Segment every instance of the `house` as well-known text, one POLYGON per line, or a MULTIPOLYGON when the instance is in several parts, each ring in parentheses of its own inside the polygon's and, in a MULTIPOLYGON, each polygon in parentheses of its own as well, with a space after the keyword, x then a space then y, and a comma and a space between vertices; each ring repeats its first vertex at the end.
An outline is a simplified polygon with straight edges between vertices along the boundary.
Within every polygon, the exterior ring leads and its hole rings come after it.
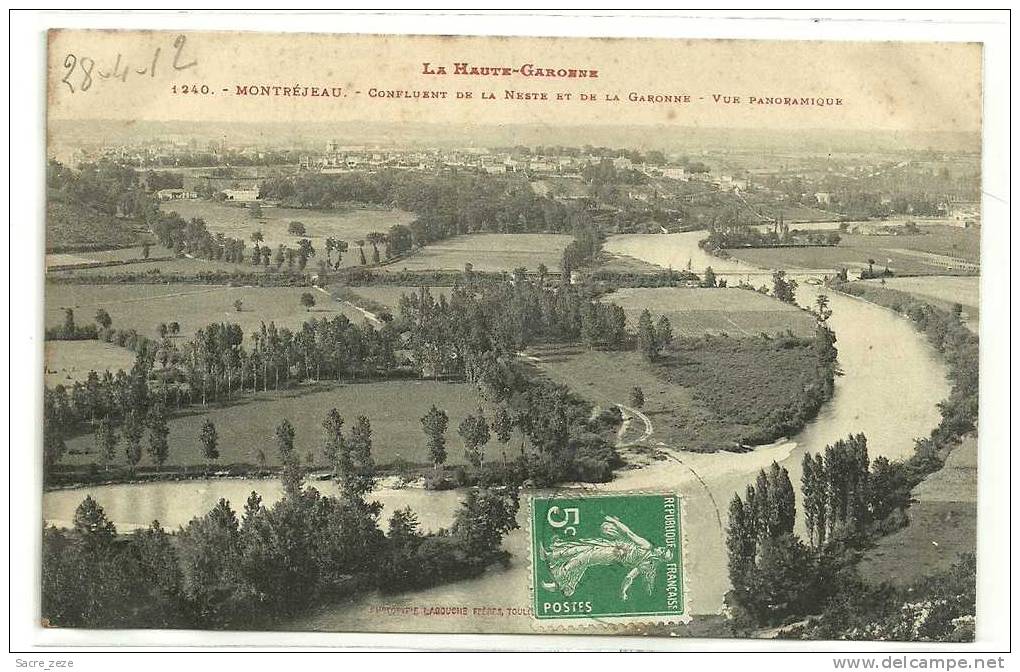
POLYGON ((687 181, 688 177, 685 168, 678 166, 664 166, 661 170, 663 177, 676 180, 687 181))
POLYGON ((161 201, 183 200, 190 199, 196 199, 198 194, 194 191, 191 191, 183 189, 163 189, 156 192, 157 199, 161 201))
POLYGON ((257 189, 227 189, 223 190, 226 200, 230 201, 245 202, 253 202, 258 200, 260 192, 260 190, 256 188, 257 189))

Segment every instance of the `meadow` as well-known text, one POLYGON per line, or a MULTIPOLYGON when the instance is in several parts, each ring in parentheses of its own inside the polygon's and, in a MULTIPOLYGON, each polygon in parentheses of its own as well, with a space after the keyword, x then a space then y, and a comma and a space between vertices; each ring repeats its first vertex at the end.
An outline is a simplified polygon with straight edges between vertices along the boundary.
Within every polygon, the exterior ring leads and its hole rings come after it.
MULTIPOLYGON (((434 404, 449 414, 447 437, 448 464, 464 464, 462 443, 456 429, 467 414, 475 412, 480 403, 475 387, 467 383, 400 380, 398 381, 307 384, 288 390, 239 396, 228 403, 189 407, 169 420, 169 466, 205 464, 199 438, 202 425, 208 419, 215 424, 219 437, 220 465, 241 464, 259 465, 259 450, 264 451, 267 466, 279 465, 274 431, 277 425, 286 417, 295 428, 295 448, 303 463, 315 467, 323 467, 321 423, 330 409, 336 407, 345 419, 345 432, 359 414, 368 417, 372 426, 374 460, 380 465, 403 461, 424 464, 430 463, 419 418, 434 404)), ((62 462, 71 465, 99 461, 93 447, 93 435, 88 433, 66 440, 69 451, 62 462)), ((117 464, 124 464, 122 443, 118 447, 117 464)), ((488 449, 492 453, 499 444, 493 438, 488 449)), ((144 454, 141 465, 151 465, 150 457, 144 454)))
POLYGON ((178 321, 182 336, 188 336, 214 322, 231 322, 241 325, 245 336, 257 330, 262 322, 275 322, 277 326, 298 329, 310 318, 329 318, 342 313, 359 325, 365 318, 364 314, 349 306, 335 302, 328 294, 308 287, 235 287, 223 285, 82 285, 49 283, 46 287, 45 325, 49 327, 64 323, 64 307, 73 308, 77 324, 92 323, 98 308, 106 309, 113 321, 112 326, 117 329, 133 329, 144 335, 155 337, 157 324, 178 321), (300 296, 306 292, 312 293, 318 304, 307 311, 300 303, 300 296), (243 303, 239 312, 233 304, 238 299, 243 303))
MULTIPOLYGON (((654 426, 653 440, 679 450, 710 452, 735 449, 749 436, 757 436, 773 427, 777 419, 796 412, 800 393, 815 381, 816 360, 810 347, 785 349, 776 342, 758 338, 714 338, 682 343, 653 364, 648 362, 637 351, 599 351, 577 346, 560 346, 528 349, 526 360, 553 381, 569 386, 574 392, 603 407, 616 403, 630 405, 630 391, 634 386, 641 387, 645 400, 642 410, 654 426)), ((636 419, 634 430, 641 431, 643 423, 636 419)))
MULTIPOLYGON (((261 217, 252 217, 250 209, 241 204, 228 204, 205 200, 182 200, 162 205, 164 211, 175 211, 184 219, 199 218, 204 220, 209 231, 244 240, 250 246, 250 235, 256 231, 261 231, 267 244, 275 249, 280 243, 294 248, 299 237, 289 234, 287 230, 291 221, 299 221, 305 226, 306 234, 319 254, 324 254, 324 244, 327 237, 348 241, 350 248, 344 259, 344 265, 354 265, 360 262, 355 240, 364 240, 367 234, 373 232, 386 233, 391 226, 399 224, 406 225, 415 219, 414 214, 396 209, 380 208, 356 208, 332 210, 320 210, 277 207, 260 207, 261 217)), ((371 248, 366 245, 366 255, 370 256, 371 248)))
POLYGON ((439 269, 462 271, 469 262, 474 270, 482 272, 511 271, 520 266, 534 273, 540 264, 544 264, 549 271, 558 271, 563 251, 573 238, 566 234, 472 234, 459 236, 428 245, 416 254, 383 268, 393 271, 407 270, 414 271, 439 269))
POLYGON ((44 382, 46 386, 51 387, 61 384, 68 388, 76 382, 84 382, 90 370, 94 370, 98 373, 108 370, 115 372, 119 370, 129 371, 135 360, 135 354, 127 349, 105 342, 94 340, 82 340, 78 341, 46 341, 45 346, 45 369, 44 382))
POLYGON ((860 575, 875 582, 890 581, 898 585, 909 585, 925 576, 948 569, 957 559, 960 553, 974 552, 976 540, 977 494, 977 436, 969 435, 951 451, 942 469, 930 475, 913 490, 912 495, 914 501, 908 510, 909 525, 878 540, 875 546, 866 553, 859 566, 860 575))
POLYGON ((734 288, 623 288, 603 297, 603 301, 615 303, 625 309, 629 328, 634 329, 642 310, 648 309, 656 320, 662 314, 669 318, 674 334, 681 336, 700 336, 706 334, 728 334, 734 336, 755 336, 763 332, 769 334, 784 333, 789 329, 797 336, 811 336, 814 332, 814 319, 799 308, 753 291, 734 288))

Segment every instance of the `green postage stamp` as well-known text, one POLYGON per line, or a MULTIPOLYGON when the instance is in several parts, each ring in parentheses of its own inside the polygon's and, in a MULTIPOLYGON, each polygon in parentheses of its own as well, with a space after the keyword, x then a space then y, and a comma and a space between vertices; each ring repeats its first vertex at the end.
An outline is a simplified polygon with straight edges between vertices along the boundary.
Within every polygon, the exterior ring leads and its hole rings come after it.
POLYGON ((613 493, 615 494, 537 496, 532 499, 530 527, 531 532, 534 614, 537 619, 587 619, 595 622, 642 617, 674 617, 668 620, 680 620, 686 610, 682 558, 681 499, 677 493, 613 493))

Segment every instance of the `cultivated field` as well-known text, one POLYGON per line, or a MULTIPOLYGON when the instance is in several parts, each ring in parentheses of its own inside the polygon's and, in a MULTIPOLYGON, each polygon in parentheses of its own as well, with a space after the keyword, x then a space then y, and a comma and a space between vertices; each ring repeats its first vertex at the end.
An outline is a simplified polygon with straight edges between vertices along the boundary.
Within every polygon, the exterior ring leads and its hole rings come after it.
POLYGON ((464 270, 465 264, 470 263, 474 270, 487 272, 510 271, 521 266, 534 273, 543 262, 550 271, 558 271, 563 250, 573 238, 565 234, 470 234, 456 237, 427 246, 419 253, 383 268, 392 271, 409 270, 413 271, 428 270, 464 270))
POLYGON ((670 320, 674 333, 679 336, 695 336, 726 333, 735 336, 755 336, 762 332, 769 334, 785 333, 788 328, 796 335, 809 336, 814 333, 814 319, 796 307, 752 291, 734 288, 715 289, 689 288, 623 288, 603 297, 604 301, 616 303, 625 309, 630 328, 634 329, 642 311, 648 309, 656 320, 659 315, 666 315, 670 320))
POLYGON ((135 360, 135 354, 127 349, 111 344, 94 340, 80 341, 47 341, 45 345, 45 386, 53 387, 59 384, 69 387, 77 381, 84 382, 91 370, 101 373, 107 370, 114 372, 121 370, 129 371, 135 360))
MULTIPOLYGON (((238 264, 222 261, 183 257, 174 257, 172 251, 154 245, 151 250, 149 260, 134 261, 138 257, 134 253, 135 247, 120 251, 131 263, 105 266, 101 265, 83 268, 58 268, 66 263, 82 263, 57 258, 53 264, 48 254, 47 260, 48 268, 47 273, 52 277, 116 278, 124 276, 189 276, 211 272, 249 272, 275 274, 275 265, 268 269, 264 266, 254 267, 250 265, 250 247, 246 247, 246 263, 238 264)), ((94 263, 99 260, 93 253, 81 253, 73 256, 85 259, 85 263, 94 263)), ((309 264, 308 269, 313 271, 313 260, 309 264)))
POLYGON ((875 270, 881 270, 887 265, 897 275, 967 275, 973 272, 964 267, 947 268, 946 263, 951 263, 950 257, 975 264, 979 261, 980 231, 947 226, 925 226, 924 234, 891 236, 851 234, 841 234, 841 243, 834 247, 732 249, 727 251, 732 257, 759 266, 770 268, 840 269, 845 267, 855 275, 869 267, 868 259, 875 260, 875 270))
POLYGON ((912 494, 916 500, 907 511, 910 522, 905 528, 878 540, 876 546, 865 555, 859 567, 861 576, 878 583, 885 580, 906 586, 927 575, 948 569, 962 552, 974 552, 976 542, 977 454, 977 437, 969 436, 951 452, 943 468, 931 475, 915 488, 912 494))
POLYGON ((630 273, 653 274, 662 273, 663 268, 642 260, 635 257, 623 254, 619 254, 603 253, 597 268, 598 271, 604 271, 624 273, 630 273))
POLYGON ((154 338, 158 323, 177 321, 181 327, 181 335, 187 336, 213 322, 227 321, 240 324, 246 336, 259 328, 261 323, 273 321, 279 327, 298 329, 310 318, 330 317, 342 313, 357 323, 364 321, 364 315, 351 307, 336 303, 327 294, 308 287, 242 287, 194 285, 78 285, 49 283, 46 288, 45 323, 47 327, 61 324, 64 319, 64 307, 73 308, 77 324, 92 323, 97 309, 102 308, 109 313, 116 329, 132 329, 154 338), (318 304, 308 311, 298 303, 303 292, 312 292, 318 304), (238 312, 233 304, 237 300, 242 300, 242 310, 238 312))
MULTIPOLYGON (((392 225, 410 223, 414 218, 414 214, 395 209, 312 210, 262 206, 260 218, 253 218, 249 209, 239 204, 227 204, 203 200, 174 201, 162 206, 165 211, 175 211, 185 219, 202 218, 211 232, 242 239, 250 246, 250 235, 256 231, 261 231, 267 244, 275 249, 279 243, 294 247, 300 237, 287 233, 288 224, 294 220, 303 223, 317 253, 324 254, 324 242, 327 237, 342 239, 349 243, 350 249, 345 257, 345 265, 356 264, 360 261, 355 243, 356 239, 364 240, 367 234, 373 232, 386 233, 392 225)), ((366 255, 370 256, 371 248, 366 245, 366 255)))
MULTIPOLYGON (((228 405, 191 406, 180 416, 170 420, 170 455, 167 465, 204 465, 199 437, 202 425, 207 418, 215 424, 219 436, 220 464, 245 463, 258 465, 258 450, 263 450, 269 465, 279 465, 274 430, 283 418, 288 418, 296 430, 295 448, 303 463, 308 464, 310 452, 313 466, 324 466, 324 459, 321 453, 322 422, 330 408, 336 407, 345 419, 346 431, 359 414, 370 418, 373 432, 373 457, 381 465, 402 460, 417 463, 429 463, 420 418, 434 404, 449 414, 447 441, 448 463, 464 463, 463 446, 456 429, 464 417, 477 409, 480 400, 471 384, 428 381, 387 381, 364 383, 304 385, 298 389, 239 396, 228 405)), ((78 464, 96 461, 96 454, 77 454, 93 448, 93 435, 87 434, 67 440, 68 449, 77 453, 65 456, 65 464, 78 464)), ((118 448, 118 463, 124 462, 122 443, 118 448)), ((498 443, 493 438, 489 451, 497 451, 498 443)), ((141 464, 151 464, 146 454, 141 464)))

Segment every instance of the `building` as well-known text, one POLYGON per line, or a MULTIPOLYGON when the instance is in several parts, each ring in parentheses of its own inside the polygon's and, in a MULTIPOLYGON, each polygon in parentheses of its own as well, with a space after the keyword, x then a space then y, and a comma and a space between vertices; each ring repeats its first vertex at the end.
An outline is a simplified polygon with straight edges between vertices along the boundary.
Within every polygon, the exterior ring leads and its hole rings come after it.
POLYGON ((191 191, 183 189, 163 189, 156 192, 157 199, 161 201, 183 200, 190 199, 196 199, 198 194, 194 191, 191 191))
POLYGON ((663 166, 661 170, 663 177, 676 180, 687 181, 688 179, 687 173, 684 167, 678 166, 663 166))
POLYGON ((228 189, 222 190, 228 201, 247 202, 253 202, 259 199, 260 190, 256 188, 257 189, 228 189))

